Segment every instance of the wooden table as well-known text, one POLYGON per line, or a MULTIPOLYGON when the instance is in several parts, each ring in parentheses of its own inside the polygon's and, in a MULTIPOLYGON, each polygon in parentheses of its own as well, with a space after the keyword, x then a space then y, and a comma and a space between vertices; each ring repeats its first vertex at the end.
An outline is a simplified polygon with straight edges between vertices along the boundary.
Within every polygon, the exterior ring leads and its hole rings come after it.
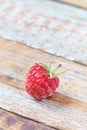
POLYGON ((47 0, 41 1, 43 0, 19 0, 21 1, 15 0, 0 0, 0 130, 62 130, 87 130, 87 1, 85 0, 74 1, 64 0, 57 1, 47 0), (53 66, 61 63, 64 66, 59 70, 62 71, 68 70, 67 72, 60 76, 60 86, 52 96, 47 99, 40 101, 34 99, 26 93, 25 88, 25 82, 26 74, 30 67, 36 62, 48 64, 53 61, 53 66), (72 6, 65 3, 74 4, 72 6), (64 3, 60 1, 64 1, 64 3))

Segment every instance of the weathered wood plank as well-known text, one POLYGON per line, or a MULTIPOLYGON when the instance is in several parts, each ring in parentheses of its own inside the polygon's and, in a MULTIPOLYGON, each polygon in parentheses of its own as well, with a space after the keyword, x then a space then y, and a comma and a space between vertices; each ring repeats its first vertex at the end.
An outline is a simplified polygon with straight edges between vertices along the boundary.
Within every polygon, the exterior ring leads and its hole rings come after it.
POLYGON ((65 74, 60 76, 60 77, 63 82, 61 82, 61 86, 63 86, 58 90, 64 94, 68 95, 79 100, 87 102, 87 93, 86 89, 87 83, 87 67, 71 62, 59 57, 57 58, 56 56, 52 56, 43 52, 32 48, 28 48, 27 46, 23 45, 20 43, 13 42, 8 40, 0 39, 0 61, 1 59, 0 66, 0 74, 2 75, 6 75, 11 78, 20 80, 25 81, 26 74, 30 66, 36 62, 43 63, 45 63, 50 64, 48 63, 53 62, 53 66, 61 63, 63 64, 63 68, 60 71, 68 70, 65 74), (77 93, 74 92, 77 91, 77 93), (44 55, 44 60, 43 58, 44 55), (80 79, 80 83, 79 81, 80 79), (80 87, 80 91, 79 89, 80 87))
POLYGON ((87 8, 87 0, 57 0, 60 1, 64 2, 75 5, 80 7, 87 8))
MULTIPOLYGON (((62 103, 66 104, 64 103, 68 104, 69 102, 71 107, 72 106, 73 108, 73 106, 78 109, 81 110, 85 111, 87 108, 87 103, 83 102, 80 101, 69 97, 65 95, 58 92, 57 92, 53 95, 55 96, 50 97, 51 100, 55 102, 57 101, 58 102, 64 104, 62 103)), ((6 76, 0 75, 1 82, 5 84, 10 85, 12 87, 14 87, 23 91, 25 91, 24 85, 25 85, 24 81, 19 80, 11 78, 12 77, 8 77, 6 76)))
POLYGON ((87 65, 87 16, 87 11, 85 10, 78 9, 74 7, 64 5, 60 3, 49 1, 43 0, 45 1, 39 0, 30 0, 22 1, 24 0, 19 1, 15 0, 16 1, 10 0, 6 0, 0 6, 0 36, 9 39, 16 41, 20 41, 30 46, 41 49, 56 55, 61 56, 74 61, 87 65))
POLYGON ((30 48, 20 43, 18 43, 7 40, 0 39, 0 61, 1 59, 0 66, 0 107, 28 118, 42 123, 55 128, 57 129, 70 130, 78 130, 87 129, 87 71, 87 67, 64 59, 53 55, 51 55, 36 49, 30 48), (63 69, 60 71, 64 70, 69 69, 69 72, 65 73, 66 74, 60 76, 60 87, 53 96, 47 99, 42 101, 38 101, 29 96, 25 91, 24 86, 24 85, 26 74, 30 66, 36 62, 45 63, 49 64, 50 62, 54 62, 53 66, 54 65, 61 63, 63 64, 63 69), (4 92, 3 90, 4 87, 4 92))
POLYGON ((47 127, 35 122, 24 118, 14 114, 8 112, 4 110, 0 109, 0 130, 54 130, 54 129, 47 127))
MULTIPOLYGON (((67 102, 61 103, 56 100, 54 101, 51 99, 41 101, 37 101, 33 99, 29 96, 27 95, 25 91, 22 91, 18 89, 14 88, 3 83, 0 83, 0 95, 2 98, 0 100, 0 107, 6 109, 6 110, 14 112, 25 117, 30 118, 37 121, 52 127, 61 129, 66 130, 78 130, 87 129, 87 109, 83 110, 79 109, 77 105, 77 107, 75 107, 69 104, 73 104, 71 102, 65 103, 67 102), (4 92, 3 90, 4 87, 4 92)), ((57 96, 57 99, 61 97, 59 96, 57 96)), ((87 108, 87 104, 85 104, 86 106, 87 108)), ((79 105, 81 105, 80 103, 79 105)), ((64 100, 64 97, 63 98, 64 100)))

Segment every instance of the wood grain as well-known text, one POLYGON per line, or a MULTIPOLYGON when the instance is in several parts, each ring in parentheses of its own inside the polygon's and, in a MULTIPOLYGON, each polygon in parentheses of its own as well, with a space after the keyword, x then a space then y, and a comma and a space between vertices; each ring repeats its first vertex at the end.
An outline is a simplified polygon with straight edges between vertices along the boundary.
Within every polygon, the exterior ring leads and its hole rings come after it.
POLYGON ((57 0, 60 1, 74 5, 84 8, 87 8, 87 0, 57 0))
POLYGON ((16 41, 22 42, 30 46, 44 50, 47 52, 63 57, 68 59, 74 61, 87 65, 87 10, 84 10, 73 7, 56 2, 49 1, 45 0, 42 3, 42 0, 25 0, 27 1, 20 0, 22 1, 14 0, 16 1, 10 0, 5 0, 0 6, 0 36, 11 40, 16 41))
POLYGON ((8 112, 4 110, 0 109, 0 130, 54 130, 54 129, 47 127, 33 121, 26 119, 22 117, 8 112))
POLYGON ((83 130, 87 129, 87 67, 64 59, 64 58, 57 57, 53 55, 48 54, 42 51, 31 48, 23 44, 14 42, 8 40, 0 39, 0 91, 0 107, 11 112, 13 112, 28 118, 44 124, 57 129, 68 130, 83 130), (24 88, 24 84, 26 76, 26 74, 31 65, 35 63, 36 62, 42 63, 46 63, 48 64, 53 61, 53 66, 59 64, 59 63, 63 64, 63 68, 59 71, 67 70, 68 68, 68 70, 65 74, 60 76, 60 88, 56 90, 56 93, 51 97, 45 100, 39 101, 36 100, 29 96, 26 92, 24 88), (3 90, 4 87, 4 92, 3 90))

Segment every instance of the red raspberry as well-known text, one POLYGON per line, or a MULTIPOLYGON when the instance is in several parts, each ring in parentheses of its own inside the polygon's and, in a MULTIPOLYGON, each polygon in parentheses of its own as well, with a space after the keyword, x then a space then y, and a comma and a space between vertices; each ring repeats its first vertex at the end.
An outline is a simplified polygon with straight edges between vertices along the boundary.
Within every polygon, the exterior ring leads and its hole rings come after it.
POLYGON ((55 71, 62 65, 57 66, 54 70, 54 71, 51 72, 50 67, 45 66, 45 65, 36 64, 32 66, 27 75, 26 82, 26 90, 28 93, 29 94, 35 98, 41 100, 39 99, 44 99, 53 94, 56 89, 59 85, 59 79, 56 75, 55 77, 55 71))

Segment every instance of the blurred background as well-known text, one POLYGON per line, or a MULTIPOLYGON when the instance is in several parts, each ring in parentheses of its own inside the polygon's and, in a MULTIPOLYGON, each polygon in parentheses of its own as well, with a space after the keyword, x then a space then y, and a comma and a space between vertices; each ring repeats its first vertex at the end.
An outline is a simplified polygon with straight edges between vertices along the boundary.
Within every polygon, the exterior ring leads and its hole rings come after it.
POLYGON ((10 0, 0 0, 0 37, 1 37, 15 41, 18 41, 28 45, 32 47, 41 49, 46 51, 47 52, 60 56, 65 57, 68 59, 73 60, 77 62, 78 61, 83 64, 87 64, 87 13, 87 1, 85 0, 34 0, 19 0, 21 1, 15 0, 16 1, 10 0))
POLYGON ((39 48, 53 54, 60 56, 65 57, 68 59, 73 60, 77 62, 79 62, 83 64, 87 64, 87 13, 87 1, 85 0, 54 0, 43 0, 45 1, 39 0, 19 0, 21 1, 15 0, 0 0, 0 37, 1 37, 15 41, 19 41, 20 42, 26 44, 35 48, 39 48))
POLYGON ((19 41, 20 42, 36 48, 39 48, 53 54, 60 56, 65 57, 71 60, 77 61, 83 64, 87 64, 86 62, 87 58, 87 7, 87 1, 85 0, 54 0, 43 0, 45 1, 39 0, 19 0, 21 1, 15 0, 0 0, 0 37, 1 37, 15 41, 19 41))

